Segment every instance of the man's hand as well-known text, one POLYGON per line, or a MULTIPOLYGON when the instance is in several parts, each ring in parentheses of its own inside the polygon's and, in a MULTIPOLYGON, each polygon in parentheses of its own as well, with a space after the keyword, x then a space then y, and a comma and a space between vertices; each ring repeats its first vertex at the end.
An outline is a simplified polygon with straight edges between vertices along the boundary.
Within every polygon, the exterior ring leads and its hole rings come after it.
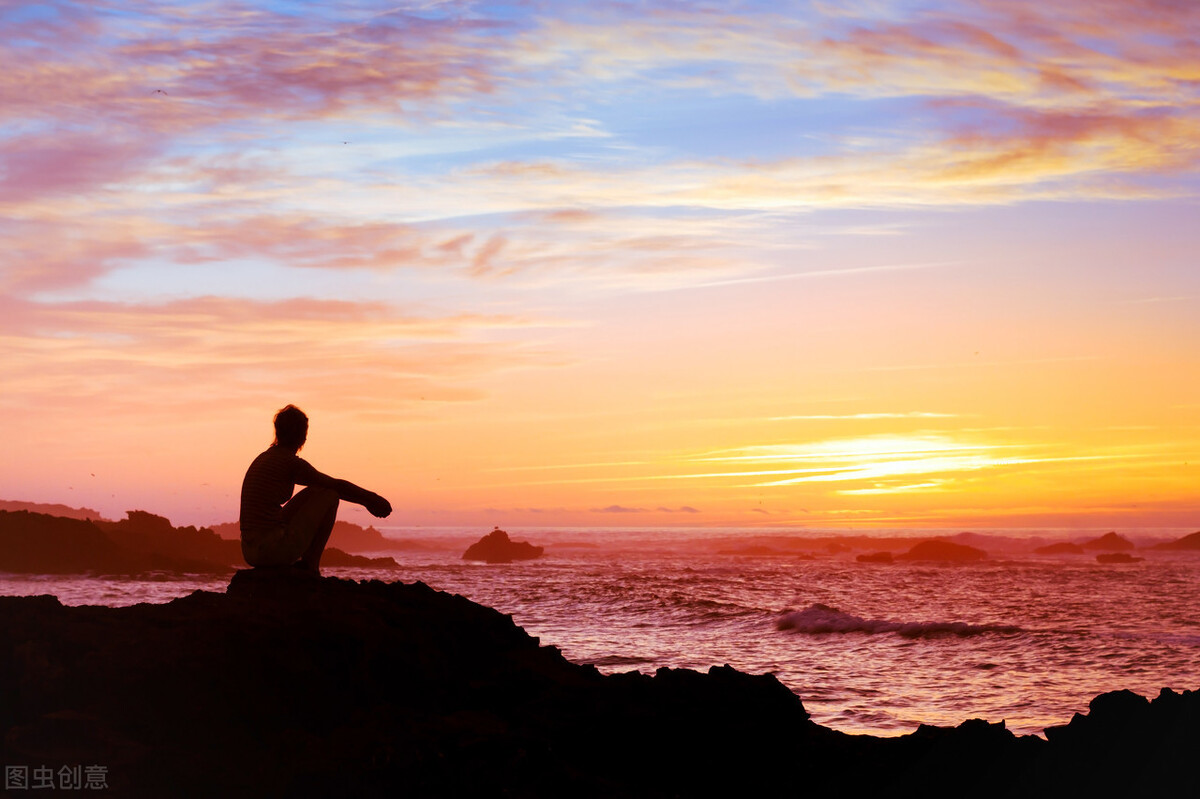
POLYGON ((373 516, 380 518, 384 518, 390 515, 392 511, 392 507, 386 499, 377 494, 373 494, 370 499, 364 506, 373 516))

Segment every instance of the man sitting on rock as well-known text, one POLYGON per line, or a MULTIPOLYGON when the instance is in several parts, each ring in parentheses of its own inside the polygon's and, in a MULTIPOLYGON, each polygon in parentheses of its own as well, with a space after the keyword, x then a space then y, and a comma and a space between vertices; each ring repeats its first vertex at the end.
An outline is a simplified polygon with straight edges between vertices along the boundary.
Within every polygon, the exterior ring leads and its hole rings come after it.
POLYGON ((313 575, 319 575, 319 563, 335 522, 340 499, 362 505, 376 517, 387 517, 393 511, 389 502, 381 496, 350 483, 321 473, 297 455, 307 439, 308 417, 298 408, 289 404, 274 416, 275 442, 254 460, 246 472, 241 491, 240 524, 242 553, 250 566, 293 566, 313 575), (292 497, 296 484, 308 486, 292 497))

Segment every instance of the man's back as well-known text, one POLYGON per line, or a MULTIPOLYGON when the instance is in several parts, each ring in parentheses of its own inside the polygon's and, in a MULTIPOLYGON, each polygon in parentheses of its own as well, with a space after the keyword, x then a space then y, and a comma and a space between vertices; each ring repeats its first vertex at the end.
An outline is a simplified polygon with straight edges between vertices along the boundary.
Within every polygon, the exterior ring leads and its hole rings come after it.
POLYGON ((294 491, 297 468, 303 461, 296 454, 281 446, 273 445, 258 456, 249 467, 244 478, 241 491, 240 526, 243 532, 278 528, 283 522, 282 505, 290 499, 294 491))

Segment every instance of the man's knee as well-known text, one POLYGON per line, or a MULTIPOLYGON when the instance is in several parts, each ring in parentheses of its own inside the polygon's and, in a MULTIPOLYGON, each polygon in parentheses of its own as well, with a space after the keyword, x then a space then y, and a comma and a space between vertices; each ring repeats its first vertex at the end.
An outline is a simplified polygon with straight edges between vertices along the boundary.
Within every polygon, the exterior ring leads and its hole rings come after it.
POLYGON ((315 489, 315 500, 325 505, 335 507, 335 509, 341 500, 337 491, 331 488, 321 487, 315 489))
POLYGON ((294 496, 287 504, 297 504, 306 505, 310 503, 317 503, 325 505, 334 504, 339 500, 339 496, 336 490, 327 487, 317 486, 310 486, 303 489, 294 496))

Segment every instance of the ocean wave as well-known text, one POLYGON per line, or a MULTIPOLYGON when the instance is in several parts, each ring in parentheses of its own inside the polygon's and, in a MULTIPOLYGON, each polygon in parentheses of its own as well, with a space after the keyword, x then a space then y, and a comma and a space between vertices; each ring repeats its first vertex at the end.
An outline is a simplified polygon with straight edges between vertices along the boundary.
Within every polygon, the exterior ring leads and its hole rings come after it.
POLYGON ((1006 625, 974 625, 961 622, 898 622, 886 620, 867 619, 818 603, 800 611, 787 611, 777 619, 777 629, 801 634, 860 633, 874 634, 883 633, 894 633, 907 638, 954 636, 960 637, 992 633, 1001 634, 1014 634, 1022 632, 1021 627, 1006 625))

